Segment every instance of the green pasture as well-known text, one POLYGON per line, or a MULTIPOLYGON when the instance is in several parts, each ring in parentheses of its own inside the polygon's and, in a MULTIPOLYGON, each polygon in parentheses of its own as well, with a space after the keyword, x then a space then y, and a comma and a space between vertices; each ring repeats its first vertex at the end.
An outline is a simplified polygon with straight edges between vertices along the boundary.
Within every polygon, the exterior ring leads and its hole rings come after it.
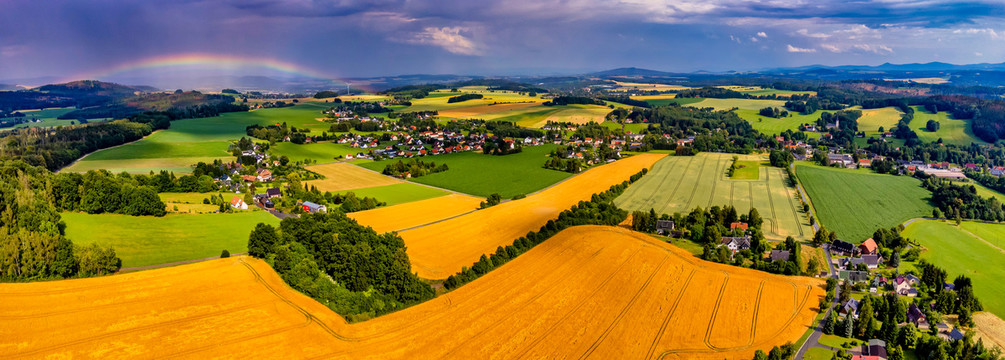
POLYGON ((261 222, 278 225, 279 219, 264 211, 246 211, 246 212, 218 214, 180 215, 170 214, 163 217, 143 216, 139 217, 115 214, 104 214, 94 215, 79 213, 63 213, 62 217, 67 225, 66 236, 77 244, 97 243, 103 246, 112 246, 123 262, 123 267, 132 267, 152 265, 217 256, 225 249, 232 253, 246 252, 248 236, 255 226, 261 222))
POLYGON ((968 146, 972 143, 977 143, 983 145, 987 143, 974 135, 967 121, 953 118, 948 112, 930 113, 921 106, 914 106, 914 115, 913 119, 909 125, 923 142, 934 142, 941 138, 945 144, 952 144, 960 146, 968 146), (939 131, 931 132, 926 129, 928 120, 935 120, 940 123, 939 131))
POLYGON ((352 192, 358 197, 372 197, 384 202, 389 206, 432 198, 447 195, 450 193, 443 190, 406 182, 397 184, 340 191, 337 193, 347 193, 352 192))
MULTIPOLYGON (((524 147, 522 153, 500 156, 486 155, 479 152, 465 152, 423 157, 421 161, 448 165, 449 170, 408 180, 415 182, 439 187, 477 196, 486 197, 496 192, 504 198, 510 198, 519 194, 528 194, 542 189, 568 177, 573 174, 543 168, 548 154, 557 147, 553 145, 541 145, 543 146, 524 147)), ((358 165, 379 172, 388 164, 402 159, 391 159, 360 164, 358 165)))
POLYGON ((271 145, 271 149, 273 156, 287 156, 292 162, 310 160, 316 163, 325 163, 334 162, 336 158, 349 154, 354 154, 358 152, 365 152, 365 150, 353 148, 345 144, 340 144, 332 142, 313 143, 300 145, 288 142, 282 142, 271 145))
POLYGON ((965 222, 959 227, 953 223, 926 220, 913 222, 904 230, 903 235, 918 242, 928 250, 922 253, 922 257, 932 263, 947 270, 949 280, 959 275, 966 275, 972 279, 975 293, 986 310, 1000 317, 1005 317, 1005 288, 1000 284, 1005 275, 1005 254, 1004 245, 1005 225, 965 222), (980 263, 984 266, 974 266, 980 263))
MULTIPOLYGON (((765 134, 772 135, 776 135, 780 134, 786 130, 798 131, 800 125, 807 124, 814 124, 820 117, 823 111, 819 110, 813 113, 804 115, 796 112, 790 112, 790 116, 781 118, 776 118, 761 116, 759 113, 760 108, 756 109, 742 109, 736 110, 736 114, 741 118, 749 122, 754 129, 765 134)), ((785 110, 784 106, 777 108, 785 110)), ((812 135, 815 133, 806 133, 812 135)))
POLYGON ((920 181, 912 177, 877 174, 865 169, 850 170, 818 166, 800 162, 796 167, 796 174, 811 200, 819 221, 830 231, 836 231, 839 238, 854 243, 860 243, 870 237, 877 228, 891 228, 909 219, 917 217, 931 216, 932 207, 929 201, 931 194, 920 185, 920 181))
POLYGON ((783 108, 785 101, 783 100, 767 100, 745 99, 729 99, 707 98, 701 101, 689 104, 688 106, 700 108, 705 108, 710 107, 716 110, 728 110, 735 108, 756 111, 766 107, 772 107, 783 108))
MULTIPOLYGON (((712 206, 733 206, 741 213, 747 213, 751 207, 756 208, 765 221, 763 228, 765 236, 772 239, 784 239, 787 235, 804 240, 812 238, 812 229, 799 203, 796 190, 786 184, 787 180, 783 169, 771 167, 755 167, 757 177, 751 180, 728 179, 726 172, 732 160, 732 154, 701 153, 691 157, 667 157, 657 162, 649 173, 630 187, 615 200, 615 204, 623 209, 646 211, 652 209, 659 213, 670 214, 677 212, 685 213, 697 207, 706 209, 712 206)), ((741 156, 741 160, 758 164, 764 159, 752 156, 741 156)))

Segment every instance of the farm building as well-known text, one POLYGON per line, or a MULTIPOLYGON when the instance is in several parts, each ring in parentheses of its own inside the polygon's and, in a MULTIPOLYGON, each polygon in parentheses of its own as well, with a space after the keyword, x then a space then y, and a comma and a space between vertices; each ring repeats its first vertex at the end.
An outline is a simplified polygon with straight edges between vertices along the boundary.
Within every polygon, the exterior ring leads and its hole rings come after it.
POLYGON ((783 261, 788 261, 790 256, 790 252, 787 250, 772 250, 770 254, 770 258, 772 262, 783 261))
POLYGON ((307 201, 301 203, 303 211, 311 213, 327 213, 327 209, 325 205, 322 205, 307 201))
POLYGON ((836 254, 851 256, 856 252, 856 247, 852 244, 848 242, 840 240, 834 240, 830 247, 830 252, 836 254))

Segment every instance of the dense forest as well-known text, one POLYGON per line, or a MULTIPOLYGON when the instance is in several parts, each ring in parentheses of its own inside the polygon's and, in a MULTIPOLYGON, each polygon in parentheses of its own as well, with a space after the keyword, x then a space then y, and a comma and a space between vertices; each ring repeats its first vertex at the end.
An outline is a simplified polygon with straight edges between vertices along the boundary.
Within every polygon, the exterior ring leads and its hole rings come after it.
POLYGON ((96 245, 80 246, 72 243, 64 234, 65 225, 61 220, 58 207, 52 202, 52 195, 49 191, 53 183, 53 174, 43 168, 30 165, 22 161, 1 160, 0 165, 0 281, 22 281, 82 277, 109 274, 121 268, 121 260, 116 257, 114 249, 101 247, 96 245))
POLYGON ((249 255, 265 259, 290 286, 316 299, 351 321, 358 321, 397 310, 433 297, 433 289, 413 274, 403 240, 395 233, 378 234, 371 228, 361 226, 341 212, 336 211, 326 214, 305 214, 298 218, 285 218, 278 227, 260 223, 250 235, 248 245, 249 255))
POLYGON ((454 103, 463 102, 469 100, 480 99, 485 96, 481 94, 463 94, 461 95, 454 96, 447 99, 447 103, 454 103))

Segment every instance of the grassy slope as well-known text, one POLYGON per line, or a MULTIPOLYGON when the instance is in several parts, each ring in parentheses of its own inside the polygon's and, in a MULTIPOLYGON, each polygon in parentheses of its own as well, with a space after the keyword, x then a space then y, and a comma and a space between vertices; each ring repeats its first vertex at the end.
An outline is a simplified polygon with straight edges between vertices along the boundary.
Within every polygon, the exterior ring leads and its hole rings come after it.
MULTIPOLYGON (((525 147, 522 153, 503 156, 495 156, 472 152, 455 153, 424 158, 420 159, 425 162, 445 163, 450 167, 448 171, 428 175, 410 180, 416 182, 444 188, 468 194, 484 197, 497 192, 504 198, 510 198, 519 194, 528 194, 544 188, 570 176, 569 173, 542 168, 547 159, 546 155, 555 148, 554 144, 545 146, 525 147)), ((359 164, 360 166, 381 172, 388 163, 400 161, 397 159, 359 164)))
MULTIPOLYGON (((790 111, 790 116, 778 119, 759 115, 759 109, 741 109, 736 111, 737 115, 751 123, 753 128, 763 133, 771 135, 776 135, 786 130, 798 131, 799 125, 808 123, 812 124, 818 119, 823 111, 819 110, 813 113, 804 115, 790 111)), ((812 136, 812 133, 807 134, 812 136)))
MULTIPOLYGON (((975 292, 986 310, 1000 317, 1005 316, 1005 287, 1001 286, 1001 279, 1005 277, 1005 267, 1000 265, 1005 263, 1005 253, 992 247, 958 228, 953 224, 934 221, 919 221, 911 224, 904 230, 904 236, 917 240, 928 249, 922 257, 947 270, 951 280, 958 275, 966 275, 973 280, 975 292), (995 265, 991 266, 975 266, 976 264, 995 265)), ((966 222, 962 227, 986 240, 1001 245, 1002 241, 1000 236, 1005 233, 1005 225, 974 223, 966 222)))
POLYGON ((700 108, 711 107, 717 110, 728 110, 735 107, 741 109, 754 110, 756 111, 766 107, 774 107, 783 108, 785 101, 783 100, 767 100, 745 99, 729 99, 707 98, 702 101, 690 104, 688 105, 691 106, 700 108))
POLYGON ((336 157, 365 151, 362 149, 355 149, 347 145, 330 142, 306 144, 299 145, 287 142, 282 142, 273 145, 271 149, 276 156, 288 156, 291 161, 301 161, 309 159, 317 163, 325 163, 334 162, 336 157))
POLYGON ((337 193, 346 193, 351 192, 360 197, 372 197, 376 198, 380 201, 386 202, 387 206, 416 201, 447 195, 449 192, 416 184, 408 183, 397 184, 341 191, 337 193))
POLYGON ((832 231, 837 231, 839 238, 855 243, 859 243, 870 237, 876 229, 893 227, 913 217, 930 216, 932 207, 929 202, 930 193, 921 187, 919 180, 908 177, 876 174, 866 170, 845 170, 800 163, 796 168, 796 173, 811 199, 819 221, 832 231))
POLYGON ((62 216, 67 225, 66 236, 78 244, 97 243, 101 245, 114 247, 118 256, 122 258, 124 267, 152 265, 217 256, 225 249, 233 253, 246 252, 248 235, 257 223, 263 222, 275 225, 280 220, 263 210, 229 214, 175 215, 168 215, 164 217, 137 217, 113 214, 92 215, 79 213, 64 213, 62 216))
POLYGON ((918 135, 921 140, 928 142, 933 142, 942 137, 944 143, 965 146, 969 146, 971 142, 975 142, 979 144, 988 144, 974 135, 967 121, 955 119, 947 112, 941 112, 934 114, 925 110, 920 106, 914 106, 915 113, 913 119, 909 125, 918 135), (940 123, 940 127, 938 131, 934 132, 929 132, 926 128, 928 120, 935 120, 940 123))

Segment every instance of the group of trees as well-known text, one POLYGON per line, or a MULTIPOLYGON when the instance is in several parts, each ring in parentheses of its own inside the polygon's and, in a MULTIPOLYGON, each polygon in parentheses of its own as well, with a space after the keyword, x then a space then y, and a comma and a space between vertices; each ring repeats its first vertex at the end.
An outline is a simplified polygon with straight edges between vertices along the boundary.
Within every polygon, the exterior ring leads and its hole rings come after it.
POLYGON ((0 148, 0 157, 7 159, 20 159, 31 165, 44 167, 54 171, 66 166, 86 154, 100 149, 123 144, 140 139, 158 129, 146 123, 139 123, 126 120, 59 127, 53 129, 31 128, 10 130, 10 135, 5 136, 2 140, 6 146, 0 148))
POLYGON ((602 100, 597 99, 589 97, 581 96, 573 96, 563 95, 561 96, 557 96, 548 101, 545 102, 541 105, 548 106, 571 105, 577 104, 594 105, 606 105, 606 103, 602 100))
POLYGON ((60 220, 59 207, 52 203, 48 187, 52 174, 44 168, 33 166, 22 161, 0 160, 0 228, 0 281, 21 281, 66 278, 71 277, 101 275, 117 271, 121 266, 121 260, 116 257, 114 249, 101 247, 95 244, 84 247, 75 245, 64 235, 65 224, 60 220))
POLYGON ((560 213, 557 219, 549 221, 536 232, 529 232, 526 236, 516 239, 512 245, 499 246, 492 255, 482 255, 478 261, 470 267, 464 267, 459 273, 449 276, 444 283, 444 287, 450 290, 455 289, 481 276, 515 258, 568 227, 583 225, 605 225, 614 226, 625 220, 627 212, 615 206, 612 201, 623 192, 632 183, 638 180, 648 172, 646 168, 622 183, 614 185, 604 192, 592 195, 590 201, 582 201, 571 208, 560 213))
POLYGON ((922 185, 928 190, 932 192, 932 201, 944 216, 948 219, 960 220, 965 219, 973 219, 993 221, 1005 221, 1005 210, 999 200, 993 197, 984 198, 977 194, 976 186, 957 185, 951 182, 932 177, 923 180, 922 185))
POLYGON ((699 109, 672 104, 651 109, 635 109, 626 117, 637 120, 646 119, 653 124, 646 131, 647 135, 642 140, 642 150, 659 149, 672 150, 678 147, 674 139, 695 138, 690 146, 684 147, 699 151, 718 151, 736 153, 751 153, 758 144, 758 140, 765 140, 764 136, 752 128, 749 123, 730 111, 717 111, 711 108, 699 109), (670 135, 668 139, 663 134, 670 135))
POLYGON ((785 150, 771 150, 769 154, 769 162, 771 166, 779 167, 784 168, 788 168, 795 159, 793 154, 789 151, 785 150))
POLYGON ((352 321, 362 320, 397 310, 433 297, 434 290, 412 273, 408 255, 405 250, 404 241, 395 233, 377 234, 372 228, 361 226, 338 210, 329 213, 305 214, 298 218, 294 217, 283 219, 277 229, 270 225, 261 223, 251 232, 248 243, 249 255, 265 259, 290 286, 319 301, 352 321))
POLYGON ((67 211, 82 211, 90 214, 115 213, 137 216, 145 215, 162 216, 166 214, 166 206, 161 200, 155 187, 147 185, 141 185, 140 182, 128 175, 114 176, 104 170, 98 171, 93 170, 82 175, 78 173, 59 173, 51 176, 51 195, 53 202, 59 209, 67 211))
POLYGON ((447 164, 438 165, 434 162, 425 162, 419 159, 413 159, 415 158, 404 161, 400 160, 394 163, 387 164, 381 174, 402 178, 410 177, 414 178, 426 175, 450 170, 447 164))
POLYGON ((469 94, 464 94, 451 97, 447 99, 447 103, 452 103, 463 102, 469 100, 478 99, 482 99, 484 96, 481 94, 471 93, 467 93, 469 94))
POLYGON ((776 107, 766 107, 759 110, 759 115, 767 117, 777 118, 781 118, 788 117, 789 115, 788 111, 780 109, 776 107))

